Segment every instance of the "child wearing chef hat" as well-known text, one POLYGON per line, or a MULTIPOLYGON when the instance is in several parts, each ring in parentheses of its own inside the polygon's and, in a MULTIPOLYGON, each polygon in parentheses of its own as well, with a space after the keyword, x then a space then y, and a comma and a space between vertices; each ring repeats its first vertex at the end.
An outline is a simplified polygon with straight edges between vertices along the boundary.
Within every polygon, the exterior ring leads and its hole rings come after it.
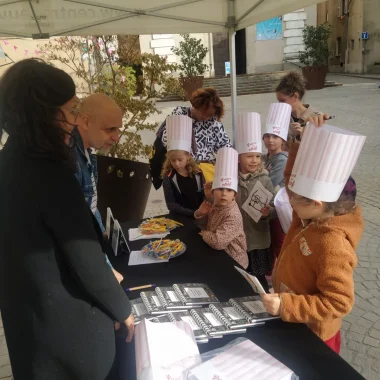
POLYGON ((355 203, 356 193, 356 185, 350 174, 354 167, 364 143, 365 137, 328 125, 318 128, 313 125, 306 125, 301 144, 295 140, 290 145, 289 156, 285 172, 285 180, 293 209, 293 220, 275 267, 273 279, 274 294, 262 295, 263 302, 268 312, 274 315, 280 315, 283 321, 305 323, 337 353, 340 349, 340 329, 343 317, 351 311, 354 303, 354 287, 353 274, 357 261, 355 251, 363 231, 362 209, 355 203))
POLYGON ((265 170, 262 158, 262 148, 261 119, 258 113, 250 112, 237 114, 236 132, 235 137, 236 149, 239 154, 239 172, 237 202, 241 211, 243 219, 244 229, 246 235, 249 261, 249 266, 248 271, 252 274, 257 277, 264 289, 269 293, 269 287, 265 274, 272 272, 273 259, 269 249, 271 241, 269 222, 269 216, 274 217, 274 209, 268 205, 261 209, 262 217, 257 223, 245 210, 243 206, 251 195, 258 181, 263 185, 263 187, 273 194, 274 189, 267 170, 265 170))
POLYGON ((235 200, 238 184, 238 153, 234 148, 225 147, 220 149, 217 153, 214 179, 212 185, 212 193, 214 198, 213 205, 208 202, 203 202, 199 209, 193 214, 203 229, 200 233, 204 241, 211 247, 218 250, 225 250, 242 268, 247 269, 249 263, 248 259, 246 239, 244 231, 242 216, 240 212, 239 207, 235 200))
MULTIPOLYGON (((285 148, 288 136, 289 123, 292 109, 290 105, 285 103, 272 103, 270 107, 265 127, 265 132, 263 135, 263 140, 268 152, 264 157, 264 167, 269 172, 269 176, 276 191, 277 191, 282 187, 284 187, 284 171, 288 157, 288 153, 285 148)), ((271 251, 274 258, 278 257, 283 243, 285 239, 285 235, 282 229, 278 218, 275 218, 270 221, 271 243, 271 251)))
POLYGON ((167 117, 166 123, 167 139, 167 153, 165 162, 163 166, 162 173, 164 194, 167 207, 171 213, 193 217, 194 211, 198 209, 204 198, 204 194, 203 190, 205 181, 202 173, 195 161, 191 155, 192 127, 192 121, 187 115, 172 115, 167 117))

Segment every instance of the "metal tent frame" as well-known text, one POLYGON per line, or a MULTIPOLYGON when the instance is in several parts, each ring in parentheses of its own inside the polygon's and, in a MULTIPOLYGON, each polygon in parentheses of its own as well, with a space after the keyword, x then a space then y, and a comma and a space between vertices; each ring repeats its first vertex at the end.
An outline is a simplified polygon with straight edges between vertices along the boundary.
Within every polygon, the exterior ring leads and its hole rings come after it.
MULTIPOLYGON (((148 26, 142 30, 146 33, 137 34, 158 33, 163 31, 176 33, 184 28, 183 32, 191 32, 192 26, 198 31, 208 32, 219 31, 228 31, 231 73, 232 130, 234 136, 237 107, 236 57, 235 50, 235 35, 237 30, 242 29, 257 22, 324 1, 324 0, 202 0, 156 0, 150 1, 144 0, 145 4, 154 3, 160 5, 149 8, 131 8, 123 6, 108 4, 87 0, 6 0, 0 2, 0 7, 19 6, 28 5, 31 19, 35 21, 35 26, 38 32, 30 34, 0 29, 0 36, 30 37, 35 39, 48 38, 54 36, 70 35, 107 34, 118 34, 120 29, 126 34, 134 34, 129 26, 117 26, 114 33, 96 32, 97 28, 109 24, 128 19, 146 17, 150 18, 167 20, 169 24, 162 24, 158 26, 148 26), (44 32, 43 27, 39 19, 38 9, 42 3, 50 4, 74 4, 113 11, 120 12, 117 16, 102 19, 89 23, 76 23, 72 26, 62 29, 53 30, 53 32, 44 32), (223 15, 227 17, 213 20, 211 16, 207 18, 194 18, 180 12, 174 13, 184 7, 184 11, 189 10, 188 5, 201 6, 202 10, 217 11, 218 15, 223 15), (257 17, 253 12, 258 12, 257 17)), ((128 3, 118 0, 123 4, 128 3)), ((140 29, 144 28, 140 24, 140 29)))

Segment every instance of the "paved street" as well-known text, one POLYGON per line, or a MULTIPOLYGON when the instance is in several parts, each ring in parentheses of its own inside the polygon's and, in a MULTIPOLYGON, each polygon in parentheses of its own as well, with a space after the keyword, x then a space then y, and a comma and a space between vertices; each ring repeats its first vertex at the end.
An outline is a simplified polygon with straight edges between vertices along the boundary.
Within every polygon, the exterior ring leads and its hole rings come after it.
MULTIPOLYGON (((341 355, 367 379, 376 380, 380 379, 380 164, 380 135, 379 131, 380 107, 380 91, 377 87, 377 81, 366 78, 356 78, 333 75, 331 79, 344 84, 344 86, 309 92, 305 101, 315 108, 336 116, 331 124, 362 133, 368 137, 364 148, 354 172, 354 177, 358 185, 358 200, 363 208, 365 221, 365 231, 357 252, 359 262, 355 275, 356 297, 355 306, 351 314, 345 318, 342 329, 343 342, 341 355)), ((264 120, 271 102, 275 101, 274 94, 240 96, 238 99, 238 111, 255 111, 261 113, 264 120)), ((162 190, 156 191, 152 189, 146 211, 146 217, 167 213, 162 190)), ((0 325, 0 379, 10 379, 11 374, 2 325, 0 325)), ((226 111, 224 122, 227 131, 231 136, 231 105, 230 98, 225 98, 226 111)), ((181 103, 159 103, 163 114, 153 119, 162 120, 176 106, 181 103)), ((153 142, 154 134, 149 132, 144 136, 144 140, 153 142)))

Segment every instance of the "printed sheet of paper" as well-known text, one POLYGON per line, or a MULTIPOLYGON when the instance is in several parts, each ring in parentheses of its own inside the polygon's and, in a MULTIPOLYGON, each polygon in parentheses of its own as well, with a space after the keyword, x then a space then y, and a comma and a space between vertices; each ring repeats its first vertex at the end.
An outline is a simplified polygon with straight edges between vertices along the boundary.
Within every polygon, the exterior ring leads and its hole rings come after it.
POLYGON ((203 288, 199 287, 194 287, 196 288, 184 288, 184 289, 190 298, 196 299, 199 298, 208 298, 209 296, 205 290, 203 288))
POLYGON ((138 265, 153 264, 165 262, 168 262, 168 260, 160 259, 156 259, 143 255, 141 251, 131 251, 128 264, 129 266, 138 265))
POLYGON ((144 320, 136 326, 135 333, 136 361, 137 380, 150 380, 175 379, 184 380, 183 373, 184 370, 200 363, 199 352, 191 326, 184 322, 171 322, 159 324, 144 320))
POLYGON ((264 187, 258 180, 248 197, 246 201, 242 206, 242 209, 247 212, 248 215, 256 222, 258 222, 262 216, 261 210, 264 206, 268 205, 274 195, 266 189, 264 187))
POLYGON ((144 235, 142 234, 140 229, 138 228, 132 228, 128 230, 129 240, 132 241, 148 239, 157 239, 166 237, 170 232, 167 232, 158 234, 148 235, 144 235))
POLYGON ((191 370, 189 374, 190 378, 198 380, 250 380, 254 379, 267 380, 291 380, 293 377, 293 372, 279 361, 251 341, 247 340, 230 348, 208 361, 191 370))
POLYGON ((237 271, 246 279, 256 293, 261 294, 266 294, 266 293, 260 282, 256 277, 251 275, 245 271, 235 266, 234 266, 237 271))

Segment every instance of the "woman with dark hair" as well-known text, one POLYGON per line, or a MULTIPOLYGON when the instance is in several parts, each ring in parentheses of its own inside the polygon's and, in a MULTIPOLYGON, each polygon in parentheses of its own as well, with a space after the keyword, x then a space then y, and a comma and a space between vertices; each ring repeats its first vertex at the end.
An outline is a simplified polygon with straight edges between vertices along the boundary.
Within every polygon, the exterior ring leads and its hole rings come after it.
POLYGON ((80 187, 73 174, 74 167, 70 160, 70 132, 74 128, 78 114, 79 99, 75 96, 75 84, 68 74, 41 61, 30 59, 15 63, 0 79, 0 140, 6 132, 9 137, 0 153, 0 207, 1 211, 0 234, 0 307, 13 373, 15 380, 104 380, 110 372, 115 355, 114 321, 123 322, 129 330, 127 341, 132 339, 134 322, 129 301, 106 262, 101 245, 102 235, 83 196, 80 187))
MULTIPOLYGON (((224 105, 214 88, 202 88, 194 92, 190 101, 191 107, 180 106, 176 107, 171 114, 176 115, 186 115, 193 119, 193 132, 192 155, 195 160, 202 163, 215 163, 216 154, 219 149, 223 147, 231 147, 231 142, 221 122, 224 112, 224 105)), ((157 190, 161 185, 162 181, 160 177, 165 158, 167 141, 166 130, 166 122, 164 121, 157 132, 157 138, 154 145, 154 154, 150 162, 153 184, 157 190)))
POLYGON ((308 104, 304 104, 302 101, 306 91, 306 82, 302 75, 296 72, 291 71, 282 78, 276 89, 276 97, 279 102, 289 104, 292 108, 289 132, 292 136, 296 136, 300 135, 302 131, 302 127, 304 127, 309 119, 318 116, 320 120, 318 124, 322 124, 329 117, 315 110, 308 104))

